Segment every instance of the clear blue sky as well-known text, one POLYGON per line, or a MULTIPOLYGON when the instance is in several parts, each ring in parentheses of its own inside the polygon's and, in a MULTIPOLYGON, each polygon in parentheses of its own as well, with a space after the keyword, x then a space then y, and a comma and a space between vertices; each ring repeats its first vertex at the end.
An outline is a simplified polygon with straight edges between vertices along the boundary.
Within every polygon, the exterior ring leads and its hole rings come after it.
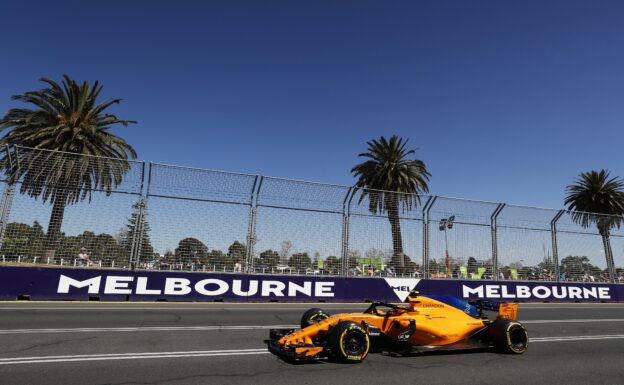
POLYGON ((395 134, 408 137, 433 174, 430 185, 433 194, 561 208, 566 186, 582 171, 604 168, 624 177, 622 150, 624 120, 624 2, 618 1, 207 1, 96 1, 4 1, 0 6, 0 112, 16 105, 9 96, 40 87, 39 76, 59 79, 64 72, 79 80, 102 80, 106 96, 124 98, 124 103, 112 110, 121 117, 140 121, 138 125, 117 132, 135 146, 141 159, 193 166, 352 185, 350 170, 368 139, 395 134))

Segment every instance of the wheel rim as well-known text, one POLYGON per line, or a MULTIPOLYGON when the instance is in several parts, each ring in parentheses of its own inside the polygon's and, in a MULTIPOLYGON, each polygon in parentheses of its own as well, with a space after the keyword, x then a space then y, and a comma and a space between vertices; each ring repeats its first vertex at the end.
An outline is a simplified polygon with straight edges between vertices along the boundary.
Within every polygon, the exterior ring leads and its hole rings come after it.
POLYGON ((348 333, 345 337, 342 343, 344 351, 347 355, 357 356, 363 354, 366 350, 366 346, 365 337, 359 333, 348 333))
POLYGON ((522 328, 518 327, 513 327, 509 332, 509 336, 512 347, 518 350, 524 349, 526 347, 527 337, 526 339, 526 334, 522 328))

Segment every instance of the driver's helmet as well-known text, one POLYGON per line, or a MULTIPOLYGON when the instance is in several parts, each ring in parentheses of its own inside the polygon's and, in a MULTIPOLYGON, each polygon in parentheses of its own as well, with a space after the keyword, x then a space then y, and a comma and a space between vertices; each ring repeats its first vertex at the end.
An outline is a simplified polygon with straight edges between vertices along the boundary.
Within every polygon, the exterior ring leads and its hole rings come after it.
POLYGON ((408 295, 406 299, 406 302, 412 302, 416 301, 420 293, 418 292, 420 291, 412 290, 408 295))

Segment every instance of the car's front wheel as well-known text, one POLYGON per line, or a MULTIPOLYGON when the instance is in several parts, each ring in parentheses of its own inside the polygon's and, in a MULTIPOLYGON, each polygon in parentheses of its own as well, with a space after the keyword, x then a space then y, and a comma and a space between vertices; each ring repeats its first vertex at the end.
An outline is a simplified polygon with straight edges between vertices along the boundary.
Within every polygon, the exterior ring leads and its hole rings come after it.
POLYGON ((329 337, 329 345, 333 358, 339 361, 349 363, 358 363, 365 359, 368 354, 370 347, 370 341, 368 333, 360 324, 350 321, 341 321, 332 331, 329 337))

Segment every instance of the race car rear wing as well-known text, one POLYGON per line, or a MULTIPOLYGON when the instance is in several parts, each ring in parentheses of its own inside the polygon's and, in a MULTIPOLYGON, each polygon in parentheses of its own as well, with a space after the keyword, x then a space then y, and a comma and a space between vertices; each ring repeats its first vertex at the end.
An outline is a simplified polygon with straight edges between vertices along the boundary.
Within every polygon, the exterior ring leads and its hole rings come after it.
POLYGON ((498 313, 498 318, 505 318, 513 320, 517 319, 518 304, 516 303, 500 303, 498 313))
POLYGON ((514 320, 517 319, 518 303, 507 303, 488 301, 481 300, 469 301, 470 304, 476 306, 479 311, 479 316, 483 316, 483 310, 490 311, 494 311, 498 312, 497 318, 505 318, 514 320))

